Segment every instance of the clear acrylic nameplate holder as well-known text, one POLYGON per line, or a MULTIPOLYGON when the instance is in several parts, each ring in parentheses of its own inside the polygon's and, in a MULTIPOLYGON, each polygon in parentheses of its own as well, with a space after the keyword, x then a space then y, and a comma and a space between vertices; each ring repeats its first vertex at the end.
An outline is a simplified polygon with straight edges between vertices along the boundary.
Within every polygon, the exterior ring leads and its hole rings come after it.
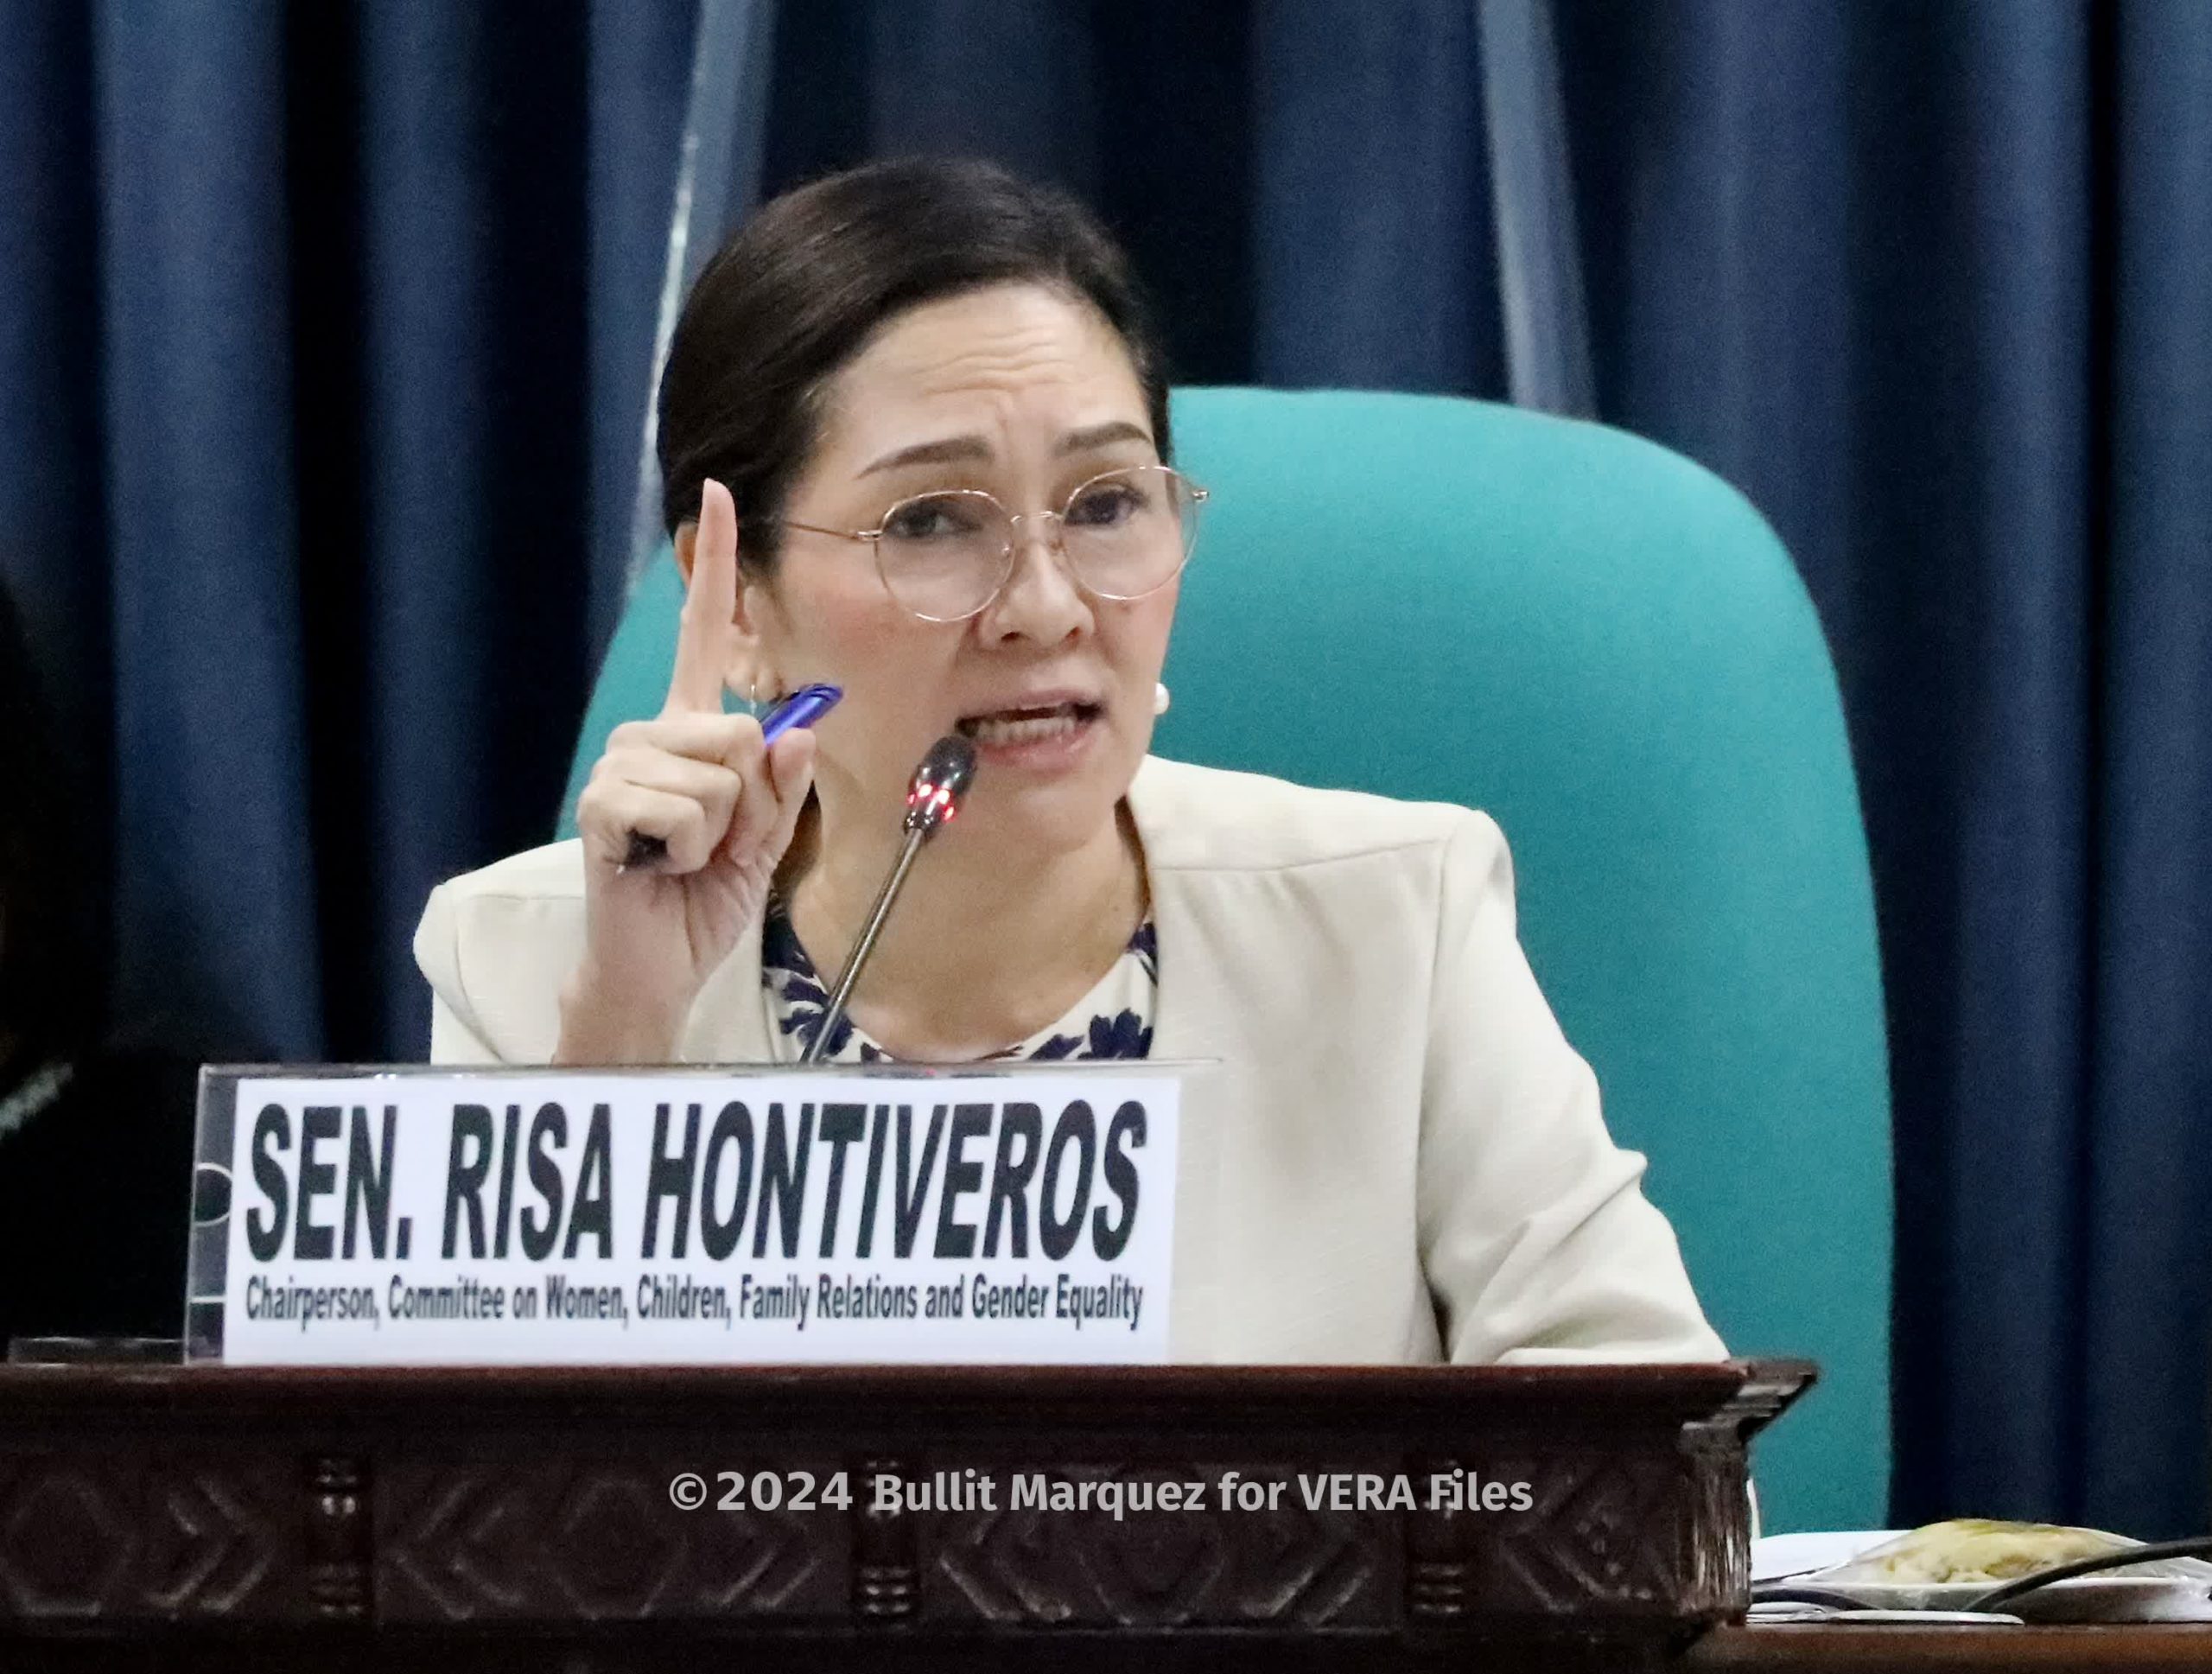
POLYGON ((686 1066, 623 1070, 217 1065, 201 1072, 187 1290, 185 1359, 251 1364, 1108 1363, 1164 1359, 1176 1177, 1193 1091, 1215 1063, 1132 1060, 934 1066, 898 1065, 686 1066))

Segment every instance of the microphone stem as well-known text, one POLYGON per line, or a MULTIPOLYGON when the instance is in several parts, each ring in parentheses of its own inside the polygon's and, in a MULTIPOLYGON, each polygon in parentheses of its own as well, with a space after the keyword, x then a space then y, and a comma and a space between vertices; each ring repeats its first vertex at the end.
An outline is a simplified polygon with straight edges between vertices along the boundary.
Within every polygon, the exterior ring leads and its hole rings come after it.
POLYGON ((924 841, 931 833, 928 828, 918 828, 909 832, 898 859, 880 888, 868 920, 840 977, 822 1013, 820 1025, 799 1060, 804 1065, 820 1061, 836 1028, 843 1017, 849 997, 887 918, 891 907, 924 841))

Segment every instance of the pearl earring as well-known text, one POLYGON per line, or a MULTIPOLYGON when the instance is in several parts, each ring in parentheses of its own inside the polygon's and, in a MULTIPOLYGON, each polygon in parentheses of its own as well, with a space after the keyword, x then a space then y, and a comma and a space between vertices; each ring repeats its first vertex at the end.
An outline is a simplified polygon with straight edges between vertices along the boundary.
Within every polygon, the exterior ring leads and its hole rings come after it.
POLYGON ((1155 716, 1165 714, 1170 707, 1171 698, 1169 689, 1165 684, 1156 682, 1153 704, 1153 711, 1155 716))

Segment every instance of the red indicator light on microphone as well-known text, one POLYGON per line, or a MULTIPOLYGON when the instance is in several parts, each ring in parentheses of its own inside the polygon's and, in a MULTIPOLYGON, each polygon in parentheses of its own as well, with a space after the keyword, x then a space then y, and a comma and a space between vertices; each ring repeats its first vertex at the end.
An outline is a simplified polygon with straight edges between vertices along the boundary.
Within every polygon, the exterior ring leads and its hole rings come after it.
POLYGON ((972 742, 954 733, 937 741, 911 779, 906 827, 910 831, 932 830, 949 818, 974 778, 976 758, 972 742))

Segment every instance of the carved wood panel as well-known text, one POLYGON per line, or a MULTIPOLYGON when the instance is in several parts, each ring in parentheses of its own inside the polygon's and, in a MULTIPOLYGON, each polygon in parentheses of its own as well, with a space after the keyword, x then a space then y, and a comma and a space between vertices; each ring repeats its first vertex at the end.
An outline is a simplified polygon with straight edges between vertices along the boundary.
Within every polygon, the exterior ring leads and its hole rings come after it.
POLYGON ((1308 1511, 1290 1473, 1253 1471, 1241 1460, 1244 1480, 1285 1485, 1268 1507, 1249 1512, 1222 1509, 1218 1487, 1225 1462, 1071 1465, 1037 1474, 1049 1483, 1198 1484, 1204 1510, 1127 1510, 1118 1518, 1109 1509, 1016 1509, 1003 1492, 997 1509, 930 1514, 931 1556, 923 1580, 930 1618, 950 1623, 1098 1627, 1381 1627, 1393 1620, 1402 1568, 1396 1528, 1376 1512, 1308 1511))
MULTIPOLYGON (((480 1454, 397 1460, 385 1470, 376 1538, 379 1613, 384 1620, 459 1622, 714 1619, 829 1620, 844 1615, 850 1590, 849 1516, 831 1507, 804 1512, 720 1509, 715 1459, 727 1449, 695 1448, 648 1455, 536 1460, 480 1454), (681 1473, 703 1471, 710 1489, 705 1505, 687 1511, 671 1502, 669 1483, 681 1473)), ((777 1470, 808 1469, 822 1480, 837 1466, 817 1457, 777 1459, 777 1470)))
POLYGON ((626 1623, 735 1639, 757 1627, 810 1644, 1083 1645, 1249 1643, 1669 1643, 1740 1606, 1749 1573, 1743 1442, 1805 1378, 1789 1365, 1759 1368, 1434 1369, 1115 1369, 1110 1373, 853 1369, 462 1375, 422 1370, 327 1374, 0 1370, 0 1633, 87 1643, 194 1629, 407 1630, 419 1646, 524 1643, 549 1633, 615 1635, 626 1623), (723 1509, 721 1471, 849 1474, 850 1502, 807 1511, 723 1509), (877 1470, 916 1481, 974 1470, 998 1485, 994 1499, 886 1512, 871 1505, 877 1470), (1456 1468, 1531 1488, 1521 1509, 1440 1510, 1425 1502, 1427 1476, 1456 1468), (1345 1472, 1410 1480, 1414 1505, 1310 1504, 1300 1480, 1345 1472), (1014 1505, 1015 1476, 1095 1491, 1088 1505, 1014 1505), (1203 1509, 1134 1508, 1137 1486, 1200 1483, 1203 1509), (1233 1468, 1260 1497, 1228 1509, 1217 1485, 1233 1468), (704 1506, 671 1498, 671 1478, 698 1472, 704 1506), (1126 1491, 1119 1518, 1096 1486, 1126 1491))
POLYGON ((1501 1484, 1526 1483, 1530 1501, 1526 1509, 1422 1512, 1408 1537, 1414 1557, 1412 1603, 1415 1614, 1446 1620, 1474 1614, 1511 1618, 1635 1618, 1687 1610, 1720 1610, 1748 1578, 1748 1545, 1739 1571, 1712 1550, 1714 1537, 1697 1513, 1724 1512, 1722 1499, 1707 1493, 1692 1463, 1679 1454, 1593 1450, 1486 1455, 1454 1462, 1501 1484))
POLYGON ((190 1620, 271 1614, 306 1616, 300 1588, 301 1484, 276 1461, 242 1453, 191 1453, 156 1456, 136 1448, 0 1454, 0 1608, 16 1616, 88 1622, 138 1617, 190 1620))

